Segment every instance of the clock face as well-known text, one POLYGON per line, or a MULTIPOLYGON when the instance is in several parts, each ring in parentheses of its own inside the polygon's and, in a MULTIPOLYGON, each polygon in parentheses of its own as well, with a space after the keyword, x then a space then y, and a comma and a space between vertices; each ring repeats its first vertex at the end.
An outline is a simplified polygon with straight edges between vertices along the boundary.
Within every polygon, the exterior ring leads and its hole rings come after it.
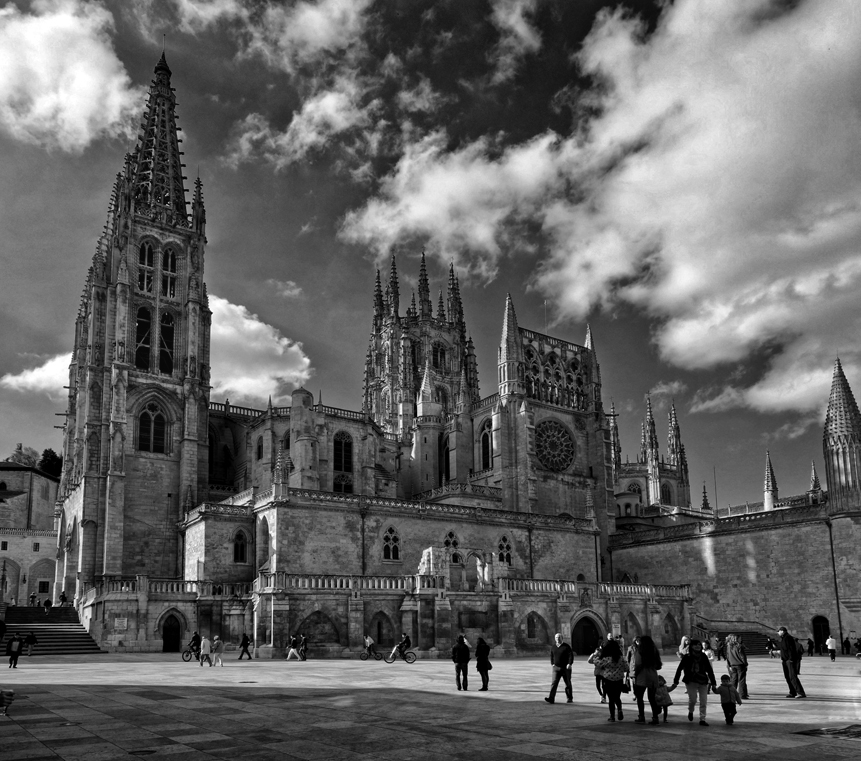
POLYGON ((543 466, 549 470, 559 472, 567 470, 573 462, 575 454, 575 444, 573 438, 567 429, 557 421, 549 420, 539 423, 536 429, 536 449, 539 460, 543 466))

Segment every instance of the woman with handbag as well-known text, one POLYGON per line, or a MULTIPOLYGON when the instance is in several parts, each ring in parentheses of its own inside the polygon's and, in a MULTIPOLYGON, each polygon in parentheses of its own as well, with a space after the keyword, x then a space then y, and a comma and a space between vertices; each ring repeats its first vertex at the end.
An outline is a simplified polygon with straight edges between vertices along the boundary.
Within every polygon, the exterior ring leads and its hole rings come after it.
POLYGON ((634 723, 645 724, 644 696, 648 695, 648 700, 652 710, 652 719, 649 723, 653 725, 659 724, 660 707, 656 704, 656 692, 659 685, 657 672, 663 667, 659 652, 651 637, 643 635, 635 639, 632 655, 633 665, 631 669, 634 675, 634 692, 638 707, 638 717, 634 723))
POLYGON ((482 682, 482 686, 478 691, 488 691, 489 680, 488 673, 493 667, 489 660, 490 648, 484 639, 479 636, 475 650, 476 666, 476 670, 480 675, 482 682))
POLYGON ((623 720, 623 714, 621 700, 621 693, 629 691, 627 676, 628 672, 628 665, 622 654, 618 642, 614 640, 609 640, 602 646, 601 657, 595 660, 596 669, 599 665, 603 676, 603 687, 609 707, 610 714, 609 721, 623 720))

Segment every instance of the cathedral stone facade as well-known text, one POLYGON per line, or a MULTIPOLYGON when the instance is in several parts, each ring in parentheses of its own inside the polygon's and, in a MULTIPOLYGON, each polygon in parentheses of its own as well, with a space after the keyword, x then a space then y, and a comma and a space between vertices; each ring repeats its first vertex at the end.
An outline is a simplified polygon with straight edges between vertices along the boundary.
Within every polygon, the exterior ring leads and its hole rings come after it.
MULTIPOLYGON (((371 329, 359 410, 332 409, 300 387, 288 405, 253 409, 210 400, 210 313, 203 279, 206 219, 199 179, 188 210, 169 69, 162 55, 144 109, 141 135, 117 179, 77 317, 57 511, 58 557, 54 591, 72 595, 84 622, 103 645, 116 650, 174 650, 196 628, 236 643, 244 630, 253 635, 258 657, 281 656, 291 633, 306 633, 316 654, 344 655, 359 650, 366 631, 385 646, 405 631, 423 656, 443 655, 458 632, 485 637, 500 655, 543 651, 557 630, 585 653, 607 632, 652 634, 667 649, 706 618, 709 597, 695 595, 685 565, 653 562, 655 543, 674 540, 663 523, 684 517, 698 527, 717 520, 708 505, 691 508, 687 462, 674 406, 670 414, 667 455, 661 456, 650 402, 637 463, 623 463, 614 410, 605 413, 597 350, 588 327, 583 345, 522 328, 510 297, 500 306, 501 333, 494 393, 481 397, 476 357, 453 267, 434 307, 423 254, 417 289, 403 312, 397 263, 392 259, 385 289, 378 271, 369 310, 371 329)), ((841 483, 840 504, 850 513, 860 505, 857 462, 861 415, 842 396, 835 408, 829 473, 841 483)))

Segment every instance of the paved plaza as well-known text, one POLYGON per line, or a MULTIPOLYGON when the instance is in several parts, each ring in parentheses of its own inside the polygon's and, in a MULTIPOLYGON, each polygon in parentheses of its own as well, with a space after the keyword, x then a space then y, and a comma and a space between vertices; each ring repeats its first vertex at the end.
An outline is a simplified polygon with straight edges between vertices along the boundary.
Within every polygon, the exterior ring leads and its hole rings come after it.
MULTIPOLYGON (((623 695, 624 721, 611 724, 595 690, 591 667, 581 657, 574 663, 574 703, 545 704, 550 672, 547 659, 518 659, 494 661, 489 693, 478 692, 478 675, 472 672, 469 692, 456 692, 451 662, 420 660, 413 665, 353 660, 238 662, 233 652, 222 669, 183 663, 177 654, 67 656, 22 658, 17 670, 0 670, 0 689, 15 689, 16 699, 7 717, 0 717, 0 761, 55 759, 94 761, 145 757, 190 761, 194 759, 412 759, 434 761, 509 761, 531 759, 768 759, 777 761, 861 758, 861 739, 797 734, 803 730, 861 725, 860 662, 846 656, 833 663, 822 657, 804 658, 801 675, 809 699, 788 701, 778 660, 752 658, 749 682, 752 699, 741 706, 735 726, 727 727, 718 704, 709 704, 709 727, 687 722, 684 692, 674 691, 669 723, 657 727, 636 725, 632 697, 623 695)), ((672 678, 677 661, 669 656, 663 674, 672 678)))

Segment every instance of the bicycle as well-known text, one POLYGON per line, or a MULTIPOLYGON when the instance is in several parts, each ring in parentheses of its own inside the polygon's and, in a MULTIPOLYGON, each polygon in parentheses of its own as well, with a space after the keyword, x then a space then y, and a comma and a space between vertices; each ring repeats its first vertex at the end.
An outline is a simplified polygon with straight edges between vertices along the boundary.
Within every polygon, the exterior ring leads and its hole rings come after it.
MULTIPOLYGON (((369 659, 369 653, 365 649, 359 656, 360 660, 365 661, 369 659)), ((379 652, 375 650, 373 653, 373 658, 378 661, 383 659, 383 655, 379 652)))
POLYGON ((411 664, 415 662, 417 658, 416 654, 412 651, 408 651, 402 655, 397 651, 393 651, 384 657, 384 660, 389 664, 393 663, 397 657, 401 657, 406 663, 411 664))
POLYGON ((197 659, 199 657, 196 650, 192 650, 189 646, 183 651, 181 655, 183 662, 189 662, 193 658, 197 659))

